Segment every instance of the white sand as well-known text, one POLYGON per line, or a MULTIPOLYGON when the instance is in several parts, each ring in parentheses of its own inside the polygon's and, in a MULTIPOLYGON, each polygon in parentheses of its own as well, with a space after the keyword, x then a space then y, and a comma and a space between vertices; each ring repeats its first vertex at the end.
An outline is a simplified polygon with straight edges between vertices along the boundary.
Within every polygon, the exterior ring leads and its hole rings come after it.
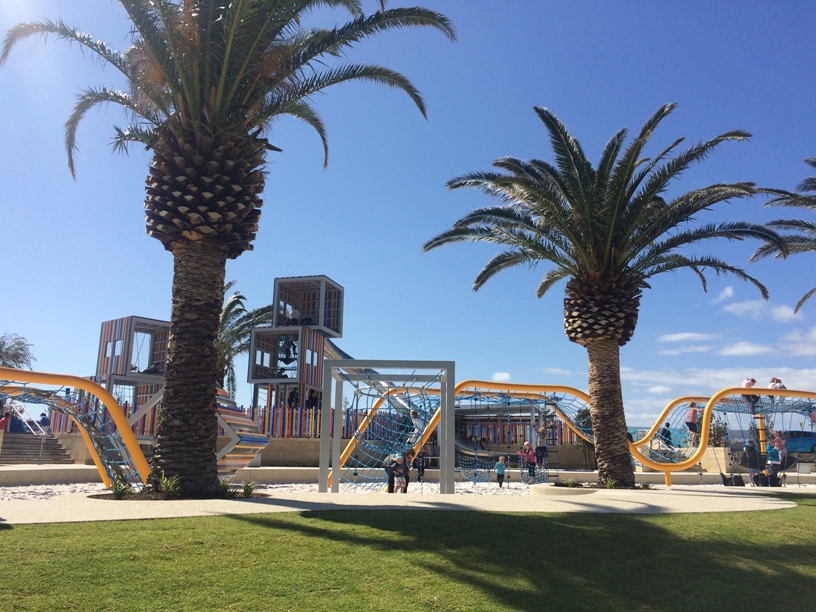
MULTIPOLYGON (((17 486, 9 487, 0 487, 0 501, 25 500, 44 500, 57 496, 76 494, 91 494, 102 493, 106 491, 105 487, 100 483, 77 483, 73 484, 17 486)), ((515 482, 507 483, 500 489, 496 483, 478 483, 460 482, 455 485, 455 493, 466 495, 529 495, 529 487, 522 483, 515 482)), ((276 484, 272 485, 258 484, 256 491, 260 493, 318 493, 318 484, 276 484)), ((412 494, 439 494, 439 483, 421 483, 411 482, 408 491, 412 494)), ((341 492, 372 493, 381 491, 381 489, 367 491, 363 490, 357 491, 347 485, 341 485, 341 492)))

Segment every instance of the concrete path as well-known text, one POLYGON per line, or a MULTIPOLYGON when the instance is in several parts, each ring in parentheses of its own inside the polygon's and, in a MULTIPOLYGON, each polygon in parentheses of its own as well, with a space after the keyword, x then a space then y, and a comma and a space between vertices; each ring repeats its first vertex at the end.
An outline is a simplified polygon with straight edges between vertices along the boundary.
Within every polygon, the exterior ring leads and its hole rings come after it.
POLYGON ((45 500, 16 500, 0 502, 0 523, 17 524, 103 521, 264 513, 354 509, 386 509, 503 512, 582 512, 652 514, 669 513, 728 512, 775 510, 795 507, 794 503, 781 500, 754 490, 719 487, 673 487, 669 489, 641 490, 597 490, 584 495, 554 494, 521 496, 437 495, 408 494, 402 495, 342 493, 336 494, 304 493, 276 493, 270 497, 242 500, 113 501, 76 494, 53 497, 45 500))

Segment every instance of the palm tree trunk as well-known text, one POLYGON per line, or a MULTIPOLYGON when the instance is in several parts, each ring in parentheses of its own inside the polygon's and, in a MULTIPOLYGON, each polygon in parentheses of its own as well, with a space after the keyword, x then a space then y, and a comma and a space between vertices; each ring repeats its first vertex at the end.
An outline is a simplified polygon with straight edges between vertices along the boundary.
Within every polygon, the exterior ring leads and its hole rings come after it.
POLYGON ((172 292, 172 306, 164 398, 157 428, 157 443, 154 472, 179 477, 183 495, 189 497, 215 495, 218 490, 216 451, 217 429, 216 403, 217 357, 216 341, 224 295, 224 282, 227 254, 222 245, 213 240, 205 240, 177 242, 173 245, 174 273, 172 292))
POLYGON ((634 487, 634 474, 629 449, 620 378, 620 348, 617 339, 599 339, 586 344, 589 364, 588 380, 591 403, 590 411, 595 445, 595 451, 599 474, 599 483, 603 484, 612 479, 621 487, 634 487))

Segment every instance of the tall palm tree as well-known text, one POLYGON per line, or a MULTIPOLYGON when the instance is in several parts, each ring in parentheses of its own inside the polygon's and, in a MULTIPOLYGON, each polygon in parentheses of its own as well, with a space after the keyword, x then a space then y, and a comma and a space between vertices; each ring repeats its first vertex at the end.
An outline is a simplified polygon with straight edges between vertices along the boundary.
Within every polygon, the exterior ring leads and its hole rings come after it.
MULTIPOLYGON (((237 378, 234 361, 237 356, 248 352, 250 347, 252 329, 263 324, 271 324, 273 313, 273 306, 269 305, 250 310, 246 309, 245 305, 246 297, 236 290, 225 302, 221 313, 218 334, 218 348, 217 368, 219 385, 229 393, 230 398, 235 398, 237 387, 237 378)), ((235 285, 237 281, 229 281, 224 288, 225 293, 235 285)))
POLYGON ((20 369, 31 369, 32 362, 36 360, 31 350, 32 346, 24 337, 11 333, 5 333, 0 338, 0 367, 20 369))
POLYGON ((498 200, 500 204, 475 210, 423 245, 426 251, 447 244, 463 242, 486 242, 508 248, 491 258, 474 280, 474 292, 500 271, 520 265, 533 266, 544 261, 552 264, 537 288, 539 298, 560 281, 567 278, 563 320, 568 339, 587 348, 592 423, 600 483, 613 480, 621 486, 634 486, 634 477, 629 453, 620 378, 620 348, 630 340, 636 328, 641 294, 651 276, 683 268, 694 270, 706 288, 704 269, 731 274, 754 284, 767 299, 767 289, 744 271, 714 257, 681 254, 683 247, 714 238, 737 240, 745 238, 774 239, 774 232, 760 225, 738 222, 690 227, 689 222, 721 201, 751 197, 756 191, 752 183, 717 184, 687 192, 667 202, 663 197, 670 182, 722 142, 746 140, 750 135, 739 130, 674 153, 683 139, 678 139, 653 158, 643 157, 644 148, 660 122, 676 107, 673 103, 661 107, 645 124, 635 139, 624 149, 627 129, 619 130, 606 145, 596 168, 590 163, 578 142, 548 109, 536 107, 535 111, 547 129, 556 163, 505 157, 493 162, 500 171, 472 173, 449 181, 448 189, 475 188, 498 200))
MULTIPOLYGON (((752 262, 760 260, 772 255, 776 258, 783 258, 790 254, 811 252, 816 252, 816 221, 796 220, 777 220, 767 223, 769 227, 780 230, 793 230, 801 233, 782 235, 784 248, 773 242, 767 242, 759 247, 751 258, 752 262)), ((798 208, 812 212, 816 212, 816 176, 806 178, 796 187, 797 193, 781 192, 774 198, 766 202, 767 207, 781 206, 798 208)), ((816 292, 816 286, 805 294, 796 305, 795 312, 799 311, 803 306, 816 292)), ((816 170, 816 158, 807 158, 803 161, 811 167, 816 170)))
POLYGON ((423 8, 399 8, 364 16, 359 0, 120 0, 132 25, 132 45, 124 54, 58 20, 18 24, 7 33, 0 56, 1 65, 16 44, 37 34, 75 43, 122 73, 129 84, 129 92, 104 87, 84 89, 64 129, 69 167, 73 173, 77 126, 92 108, 109 103, 119 105, 133 117, 130 125, 115 128, 114 149, 123 150, 135 142, 147 146, 154 154, 146 182, 145 216, 148 234, 161 242, 174 258, 171 322, 163 412, 157 427, 155 470, 179 476, 184 496, 210 495, 217 492, 215 386, 217 378, 216 338, 223 300, 226 261, 251 249, 260 219, 267 150, 279 150, 266 140, 274 119, 288 114, 313 127, 322 141, 326 163, 328 154, 326 128, 310 101, 315 94, 344 81, 365 80, 405 91, 424 115, 425 107, 420 93, 405 76, 379 65, 338 62, 346 50, 368 37, 394 29, 423 26, 434 28, 455 40, 453 27, 445 16, 423 8), (302 25, 314 10, 324 7, 347 10, 354 19, 338 27, 305 29, 302 25))

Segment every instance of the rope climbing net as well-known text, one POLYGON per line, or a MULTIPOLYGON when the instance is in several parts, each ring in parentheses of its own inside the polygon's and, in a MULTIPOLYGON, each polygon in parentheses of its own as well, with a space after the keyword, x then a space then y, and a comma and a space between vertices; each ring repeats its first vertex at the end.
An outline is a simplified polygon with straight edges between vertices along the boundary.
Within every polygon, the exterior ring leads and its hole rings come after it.
POLYGON ((143 486, 142 480, 107 408, 97 397, 82 391, 73 391, 65 386, 55 390, 48 390, 17 384, 13 381, 0 380, 0 399, 13 399, 25 404, 45 405, 50 407, 52 411, 66 418, 71 418, 86 434, 106 473, 111 480, 126 483, 136 490, 140 490, 143 486))
POLYGON ((393 485, 392 467, 399 456, 408 465, 421 453, 428 436, 423 437, 439 407, 440 402, 437 378, 421 382, 408 376, 406 381, 399 385, 380 382, 369 376, 362 381, 345 379, 354 386, 353 398, 343 412, 344 423, 346 431, 354 431, 352 442, 344 455, 342 468, 339 472, 340 482, 357 490, 380 491, 393 485))

